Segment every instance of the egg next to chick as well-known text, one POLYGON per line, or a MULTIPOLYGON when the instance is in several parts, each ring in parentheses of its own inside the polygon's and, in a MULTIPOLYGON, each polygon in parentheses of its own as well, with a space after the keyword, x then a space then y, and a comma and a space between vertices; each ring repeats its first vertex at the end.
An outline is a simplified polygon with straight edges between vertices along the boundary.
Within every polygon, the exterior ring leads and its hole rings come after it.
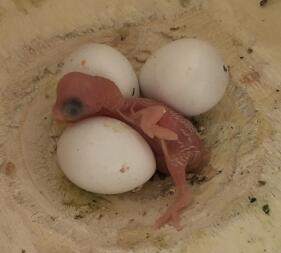
POLYGON ((206 112, 216 105, 220 101, 224 94, 229 80, 228 70, 217 50, 206 42, 196 39, 181 39, 172 42, 161 48, 150 56, 142 68, 139 77, 141 90, 144 96, 158 100, 169 105, 186 116, 194 116, 206 112))
POLYGON ((60 78, 66 74, 72 72, 79 72, 95 76, 103 77, 108 79, 115 83, 125 97, 134 96, 139 96, 139 86, 138 82, 137 77, 130 63, 124 55, 116 49, 104 44, 94 43, 89 43, 82 46, 77 49, 64 60, 64 64, 61 71, 60 78))
POLYGON ((62 170, 69 179, 76 185, 85 190, 96 193, 105 194, 115 194, 130 191, 142 185, 151 178, 155 171, 156 167, 155 159, 151 148, 140 134, 128 125, 116 119, 105 117, 94 117, 96 118, 87 119, 68 127, 63 133, 58 142, 57 151, 58 161, 62 170))

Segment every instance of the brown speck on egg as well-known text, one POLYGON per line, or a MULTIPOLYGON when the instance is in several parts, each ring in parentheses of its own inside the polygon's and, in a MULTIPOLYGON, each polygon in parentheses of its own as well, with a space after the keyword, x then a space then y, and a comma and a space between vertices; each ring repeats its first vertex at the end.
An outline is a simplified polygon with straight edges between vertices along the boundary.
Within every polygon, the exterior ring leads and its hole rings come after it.
POLYGON ((86 64, 86 60, 82 60, 81 63, 82 67, 83 66, 86 64))
POLYGON ((121 173, 124 173, 130 169, 129 166, 125 165, 122 165, 122 166, 120 170, 121 173))

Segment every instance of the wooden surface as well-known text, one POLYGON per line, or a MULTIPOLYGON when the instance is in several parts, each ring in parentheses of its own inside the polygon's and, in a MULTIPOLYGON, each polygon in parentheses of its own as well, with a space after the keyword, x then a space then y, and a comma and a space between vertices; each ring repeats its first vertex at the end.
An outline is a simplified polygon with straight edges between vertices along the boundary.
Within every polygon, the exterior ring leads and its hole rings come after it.
POLYGON ((104 1, 100 0, 1 0, 0 7, 0 219, 0 253, 78 253, 121 252, 243 253, 281 252, 280 185, 281 178, 280 143, 281 62, 280 1, 271 0, 261 9, 259 1, 229 0, 224 1, 214 0, 205 1, 129 0, 104 1), (208 113, 198 118, 203 137, 212 150, 213 177, 201 184, 193 184, 194 202, 183 216, 184 230, 177 232, 169 226, 155 232, 151 226, 170 199, 172 184, 169 178, 163 180, 157 179, 146 184, 141 191, 117 196, 99 196, 82 191, 70 183, 63 175, 56 164, 55 145, 61 130, 52 122, 50 111, 54 98, 56 79, 65 56, 78 46, 89 41, 106 43, 117 48, 126 55, 137 71, 152 52, 164 44, 182 37, 197 37, 208 41, 219 49, 230 69, 231 82, 224 98, 218 106, 208 113), (266 214, 266 206, 271 211, 266 214))

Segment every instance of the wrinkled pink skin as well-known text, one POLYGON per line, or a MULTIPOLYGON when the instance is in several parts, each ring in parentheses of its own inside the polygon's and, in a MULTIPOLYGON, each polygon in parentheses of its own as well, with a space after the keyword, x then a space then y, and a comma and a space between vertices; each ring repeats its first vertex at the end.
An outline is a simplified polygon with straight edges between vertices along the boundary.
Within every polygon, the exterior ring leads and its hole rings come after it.
POLYGON ((180 229, 180 212, 191 203, 191 193, 186 181, 186 171, 193 171, 194 172, 208 164, 209 156, 205 149, 203 144, 199 137, 195 128, 191 122, 167 106, 151 99, 131 97, 129 98, 124 98, 116 85, 109 80, 101 77, 84 74, 77 72, 73 72, 64 76, 58 83, 57 95, 57 99, 53 109, 54 116, 57 121, 68 122, 76 122, 83 119, 94 116, 107 116, 115 118, 127 123, 140 132, 150 145, 156 157, 158 170, 169 173, 174 181, 176 188, 175 198, 169 206, 164 214, 156 221, 155 226, 160 227, 166 223, 170 223, 178 229, 180 229), (83 104, 83 109, 78 115, 74 116, 67 115, 62 109, 63 103, 70 98, 78 98, 83 104))

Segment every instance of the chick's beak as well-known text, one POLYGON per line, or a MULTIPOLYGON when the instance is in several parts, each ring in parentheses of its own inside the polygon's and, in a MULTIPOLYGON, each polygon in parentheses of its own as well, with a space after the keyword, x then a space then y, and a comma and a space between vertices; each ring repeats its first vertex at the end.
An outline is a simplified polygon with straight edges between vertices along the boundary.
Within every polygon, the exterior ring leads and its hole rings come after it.
POLYGON ((56 122, 60 123, 65 121, 65 118, 61 111, 57 109, 59 108, 56 107, 56 105, 54 105, 53 110, 53 117, 56 122))

